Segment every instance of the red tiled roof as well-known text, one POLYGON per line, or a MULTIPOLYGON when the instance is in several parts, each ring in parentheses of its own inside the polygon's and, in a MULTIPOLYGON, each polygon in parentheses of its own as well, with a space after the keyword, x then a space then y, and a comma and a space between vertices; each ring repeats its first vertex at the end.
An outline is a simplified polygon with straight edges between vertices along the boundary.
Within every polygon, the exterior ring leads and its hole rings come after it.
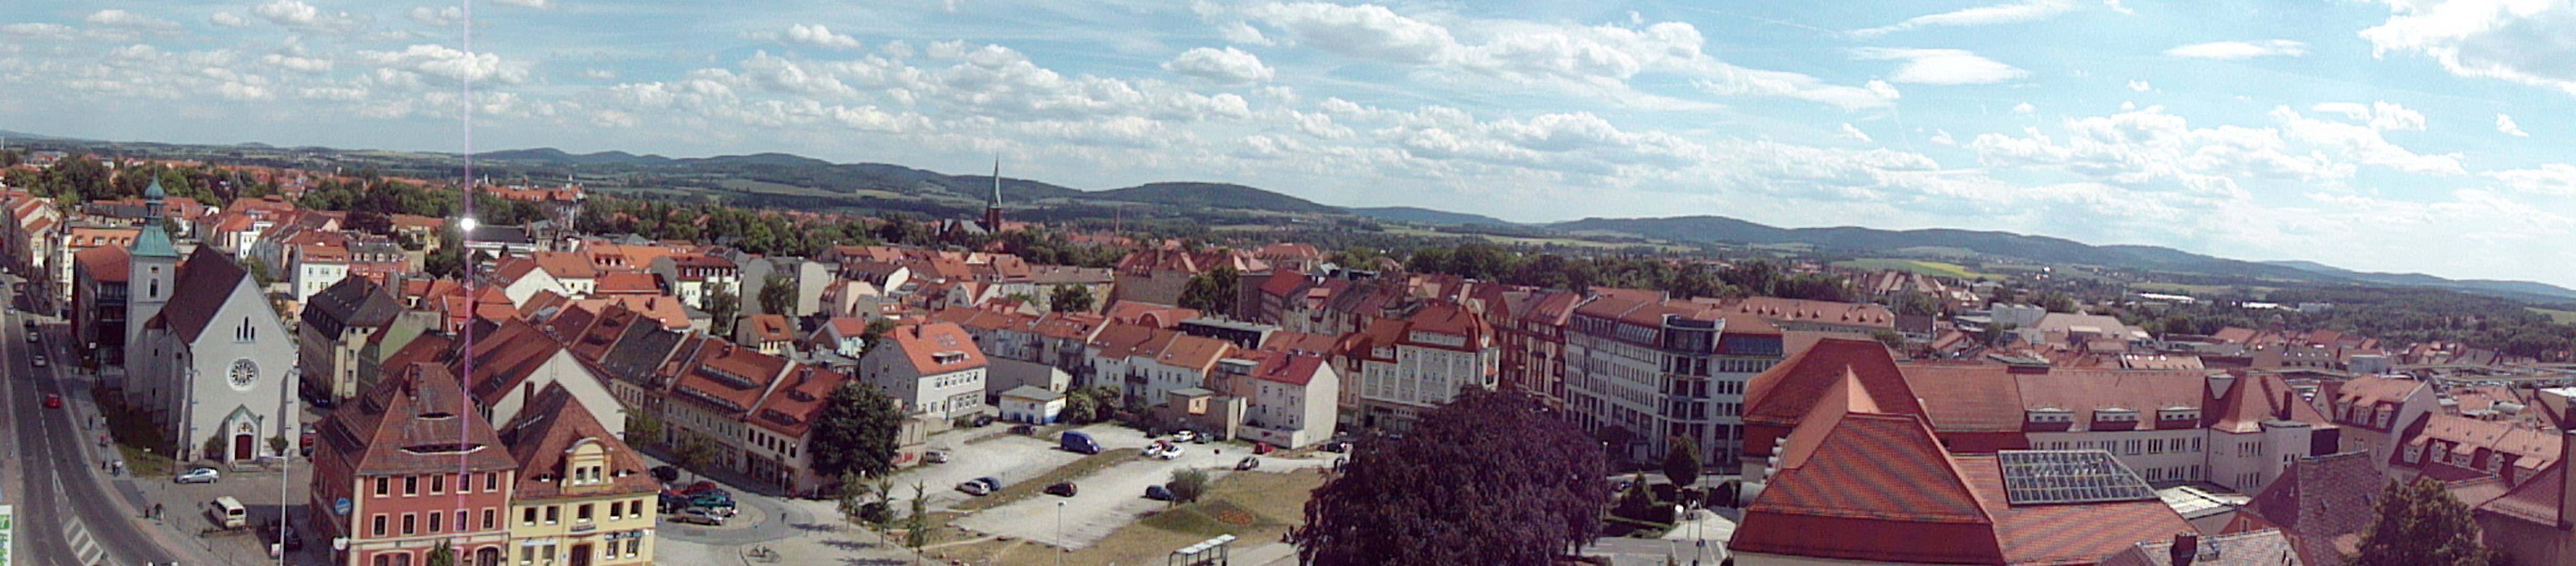
POLYGON ((1920 395, 1919 401, 1926 414, 1939 430, 2008 432, 2022 430, 2026 404, 2015 379, 2000 366, 1976 364, 1972 365, 1912 365, 1900 366, 1910 389, 1920 395))
POLYGON ((518 464, 517 485, 512 497, 516 499, 542 499, 567 496, 584 497, 607 495, 656 493, 661 487, 649 474, 644 461, 612 433, 560 383, 551 383, 537 393, 513 420, 500 429, 498 435, 518 464), (567 485, 562 461, 580 443, 597 443, 604 448, 609 461, 604 471, 609 481, 603 484, 567 485))
POLYGON ((776 314, 751 315, 747 320, 752 335, 760 340, 767 341, 775 340, 782 341, 793 339, 793 328, 788 322, 784 315, 776 314))
POLYGON ((2529 522, 2553 529, 2559 529, 2563 523, 2561 500, 2566 465, 2562 464, 2551 467, 2478 508, 2480 511, 2496 513, 2502 516, 2529 522))
POLYGON ((927 375, 958 371, 986 365, 984 354, 964 329, 953 323, 931 323, 898 326, 885 334, 885 338, 890 338, 920 374, 927 375), (933 354, 953 351, 964 355, 948 363, 941 363, 935 360, 933 354))
POLYGON ((2205 411, 2204 416, 2211 428, 2234 433, 2259 432, 2261 421, 2284 416, 2288 420, 2306 423, 2319 429, 2337 428, 2334 424, 2286 384, 2276 373, 2241 374, 2225 396, 2216 400, 2214 409, 2205 411))
POLYGON ((211 246, 199 246, 179 268, 173 283, 172 295, 152 324, 169 329, 184 341, 193 342, 248 275, 237 263, 211 246))
POLYGON ((1883 400, 1891 414, 1924 414, 1920 404, 1885 346, 1873 340, 1827 338, 1786 359, 1748 381, 1744 419, 1746 423, 1794 427, 1815 403, 1820 396, 1847 373, 1855 375, 1872 397, 1883 400))
POLYGON ((1810 321, 1822 324, 1894 328, 1894 313, 1883 306, 1870 303, 1848 303, 1767 297, 1745 297, 1735 300, 1730 306, 1739 313, 1750 314, 1781 321, 1810 321))
POLYGON ((1173 327, 1183 320, 1200 317, 1202 313, 1198 310, 1133 301, 1121 301, 1112 305, 1104 314, 1109 320, 1130 324, 1142 324, 1165 328, 1173 327))
POLYGON ((130 257, 123 247, 103 246, 82 250, 75 253, 75 260, 93 281, 123 283, 129 279, 130 257))
POLYGON ((1729 547, 1738 551, 1840 559, 1943 563, 2001 563, 2005 553, 1985 506, 1919 416, 1881 414, 1856 377, 1847 372, 1825 384, 1806 420, 1784 444, 1780 465, 1761 494, 1748 507, 1729 547), (1868 532, 1872 536, 1848 536, 1855 532, 1868 532))
POLYGON ((1324 357, 1316 355, 1269 355, 1253 370, 1254 376, 1258 379, 1301 387, 1306 386, 1317 373, 1325 367, 1324 357))
POLYGON ((832 390, 849 381, 848 377, 840 373, 808 365, 800 365, 791 371, 788 381, 780 385, 775 392, 765 397, 751 419, 758 425, 790 438, 802 438, 810 428, 814 419, 822 409, 832 390))
POLYGON ((2003 547, 2007 564, 2087 564, 2097 562, 2143 541, 2169 540, 2174 533, 2195 532, 2195 528, 2167 505, 2156 499, 2060 505, 2008 505, 1998 458, 1989 455, 1957 456, 1958 467, 1966 472, 1968 483, 1980 493, 1995 521, 1996 534, 2003 547))
POLYGON ((362 475, 508 470, 516 466, 505 450, 476 448, 501 446, 495 432, 466 399, 457 379, 436 364, 421 364, 403 368, 387 368, 388 378, 361 396, 360 400, 338 409, 319 428, 330 453, 346 459, 342 464, 362 475))

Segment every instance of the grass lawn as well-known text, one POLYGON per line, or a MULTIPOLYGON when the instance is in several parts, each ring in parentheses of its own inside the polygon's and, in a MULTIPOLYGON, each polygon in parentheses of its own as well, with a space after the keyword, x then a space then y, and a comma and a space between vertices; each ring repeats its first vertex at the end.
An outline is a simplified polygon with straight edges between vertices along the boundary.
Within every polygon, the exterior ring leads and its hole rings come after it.
POLYGON ((1960 265, 1944 262, 1921 260, 1886 258, 1865 258, 1853 260, 1834 262, 1834 266, 1861 269, 1907 271, 1929 275, 1966 279, 1991 276, 1960 265))
POLYGON ((1044 487, 1052 484, 1086 477, 1115 464, 1136 459, 1136 450, 1105 450, 1100 453, 1087 456, 1031 479, 1006 486, 1002 489, 986 496, 970 499, 956 507, 961 510, 972 511, 992 508, 1040 494, 1044 487))
POLYGON ((147 419, 129 415, 120 395, 103 387, 92 387, 91 392, 93 400, 99 408, 112 436, 132 475, 147 477, 168 475, 174 472, 169 443, 147 419))
POLYGON ((2576 323, 2576 311, 2549 309, 2537 307, 2525 307, 2530 311, 2548 316, 2556 323, 2563 324, 2576 323))
POLYGON ((991 541, 943 549, 946 558, 974 563, 1034 565, 1056 565, 1060 553, 1065 564, 1150 564, 1162 562, 1172 551, 1223 534, 1236 534, 1235 549, 1240 550, 1278 540, 1292 526, 1303 522, 1303 507, 1313 489, 1323 484, 1322 472, 1306 470, 1283 473, 1251 471, 1230 473, 1211 484, 1209 495, 1203 500, 1154 512, 1091 546, 1069 553, 1026 541, 991 541))

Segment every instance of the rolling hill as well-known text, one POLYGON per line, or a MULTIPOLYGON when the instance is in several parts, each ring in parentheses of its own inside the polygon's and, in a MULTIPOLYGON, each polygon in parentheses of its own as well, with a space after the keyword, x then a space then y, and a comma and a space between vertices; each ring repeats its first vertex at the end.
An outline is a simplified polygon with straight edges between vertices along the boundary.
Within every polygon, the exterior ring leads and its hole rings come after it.
POLYGON ((1350 212, 1361 216, 1389 221, 1440 224, 1505 226, 1518 224, 1487 216, 1474 214, 1458 213, 1408 206, 1385 207, 1349 208, 1350 212))

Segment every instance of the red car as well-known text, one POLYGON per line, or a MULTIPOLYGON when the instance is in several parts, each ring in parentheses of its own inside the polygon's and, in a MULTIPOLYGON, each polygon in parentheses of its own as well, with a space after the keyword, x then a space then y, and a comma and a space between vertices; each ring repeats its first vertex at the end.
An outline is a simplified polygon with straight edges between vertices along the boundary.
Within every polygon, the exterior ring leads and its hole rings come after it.
POLYGON ((1268 454, 1274 451, 1275 447, 1266 442, 1255 442, 1253 450, 1255 454, 1268 454))
POLYGON ((703 481, 703 480, 687 486, 679 490, 679 494, 692 496, 701 493, 719 490, 721 486, 711 481, 703 481))
POLYGON ((47 393, 43 402, 45 408, 60 408, 63 403, 60 396, 57 394, 47 393))

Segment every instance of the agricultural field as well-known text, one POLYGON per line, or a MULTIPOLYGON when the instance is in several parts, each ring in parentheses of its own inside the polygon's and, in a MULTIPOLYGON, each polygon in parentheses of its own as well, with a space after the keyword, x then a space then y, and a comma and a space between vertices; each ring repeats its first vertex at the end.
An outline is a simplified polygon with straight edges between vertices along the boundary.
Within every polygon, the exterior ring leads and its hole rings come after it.
POLYGON ((2576 311, 2541 308, 2542 307, 2525 307, 2530 311, 2550 317, 2554 323, 2567 324, 2576 323, 2576 311))
POLYGON ((1981 277, 1993 277, 1992 274, 1979 272, 1961 265, 1945 262, 1922 260, 1887 258, 1865 258, 1836 262, 1834 266, 1858 269, 1909 271, 1922 274, 1963 279, 1975 279, 1981 277))

